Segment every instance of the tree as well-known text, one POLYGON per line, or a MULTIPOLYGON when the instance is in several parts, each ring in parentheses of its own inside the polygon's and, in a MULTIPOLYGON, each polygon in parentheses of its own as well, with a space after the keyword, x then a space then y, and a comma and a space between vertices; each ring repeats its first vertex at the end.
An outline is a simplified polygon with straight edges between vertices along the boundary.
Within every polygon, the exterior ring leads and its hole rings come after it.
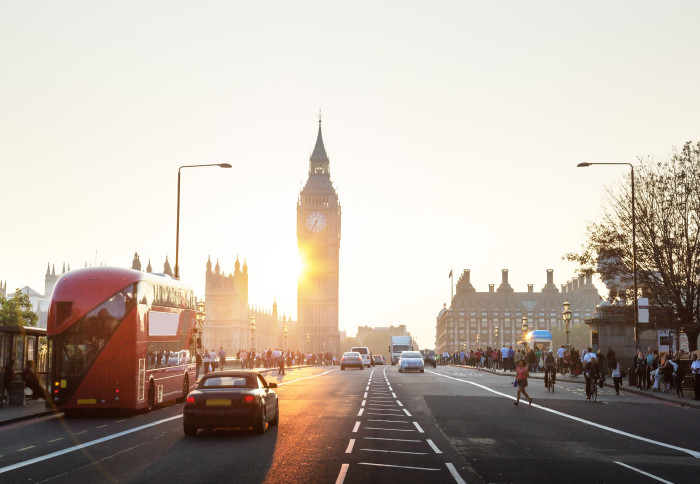
MULTIPOLYGON (((644 296, 649 297, 651 305, 670 315, 667 326, 673 329, 682 329, 687 333, 691 351, 696 350, 700 326, 700 143, 687 142, 679 152, 676 148, 666 160, 639 159, 639 165, 635 171, 636 259, 638 285, 644 296)), ((632 301, 632 208, 629 175, 625 182, 607 189, 608 202, 600 221, 588 224, 588 240, 581 253, 569 253, 565 257, 580 264, 582 273, 599 273, 604 282, 624 300, 632 301)))
POLYGON ((37 313, 33 313, 31 301, 27 295, 16 289, 14 296, 10 300, 0 296, 0 325, 7 326, 27 326, 36 327, 38 319, 37 313))

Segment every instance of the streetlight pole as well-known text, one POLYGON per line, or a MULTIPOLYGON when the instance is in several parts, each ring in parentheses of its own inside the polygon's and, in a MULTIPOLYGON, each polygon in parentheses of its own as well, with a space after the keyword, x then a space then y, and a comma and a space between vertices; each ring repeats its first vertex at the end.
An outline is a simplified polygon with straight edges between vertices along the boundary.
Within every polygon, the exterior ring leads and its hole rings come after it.
POLYGON ((178 170, 178 178, 177 201, 177 209, 176 232, 176 243, 175 266, 175 279, 179 279, 179 230, 180 208, 180 193, 181 171, 182 168, 189 168, 200 167, 217 166, 223 168, 232 168, 231 164, 225 163, 221 163, 219 164, 210 164, 188 165, 181 166, 178 170))
POLYGON ((526 316, 523 316, 522 319, 521 329, 523 334, 523 341, 525 345, 527 349, 527 342, 525 341, 527 330, 528 332, 528 320, 526 316))
POLYGON ((569 350, 569 335, 570 329, 569 325, 571 320, 572 314, 570 308, 570 304, 567 298, 563 304, 562 316, 564 320, 565 324, 566 344, 566 349, 569 350))
POLYGON ((255 345, 255 336, 256 322, 256 318, 254 315, 250 316, 250 320, 251 340, 251 351, 254 351, 255 345))
POLYGON ((285 353, 287 350, 287 345, 288 329, 286 324, 285 323, 283 330, 284 341, 285 353))
POLYGON ((632 216, 632 265, 634 292, 633 310, 634 326, 635 352, 639 348, 638 333, 638 302, 637 298, 638 292, 636 262, 636 228, 635 203, 634 166, 630 163, 594 163, 584 162, 578 164, 577 167, 586 167, 594 165, 626 165, 630 167, 631 171, 631 194, 632 216))

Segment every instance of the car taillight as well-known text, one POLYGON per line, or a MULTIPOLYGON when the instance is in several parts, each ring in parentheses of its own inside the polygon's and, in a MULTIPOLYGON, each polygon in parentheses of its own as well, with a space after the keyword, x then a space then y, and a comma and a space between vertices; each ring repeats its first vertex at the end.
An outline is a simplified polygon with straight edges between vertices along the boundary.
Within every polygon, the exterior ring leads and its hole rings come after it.
POLYGON ((256 398, 252 395, 245 395, 244 398, 244 403, 253 403, 255 399, 256 398))
POLYGON ((193 404, 195 403, 195 399, 193 395, 188 395, 186 399, 186 403, 189 404, 193 404))

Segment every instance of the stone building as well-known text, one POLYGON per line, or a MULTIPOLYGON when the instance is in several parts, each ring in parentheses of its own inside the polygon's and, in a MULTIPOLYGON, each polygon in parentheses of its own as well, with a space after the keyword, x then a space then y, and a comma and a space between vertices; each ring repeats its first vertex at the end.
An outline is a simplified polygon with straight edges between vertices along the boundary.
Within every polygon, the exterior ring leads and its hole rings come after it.
POLYGON ((534 284, 528 284, 527 292, 516 292, 508 283, 508 269, 502 269, 502 282, 496 289, 495 284, 489 284, 489 292, 477 292, 470 280, 470 269, 465 269, 459 279, 450 307, 444 306, 437 316, 436 327, 436 348, 441 353, 445 351, 450 353, 461 350, 466 346, 467 350, 485 346, 516 345, 523 335, 521 328, 523 315, 528 319, 528 330, 563 328, 564 324, 562 317, 563 301, 568 300, 571 306, 572 316, 571 325, 581 324, 593 314, 600 299, 598 291, 592 282, 592 276, 578 277, 561 286, 561 292, 553 282, 553 270, 548 269, 546 273, 546 283, 540 292, 534 292, 534 284), (497 339, 494 334, 494 329, 497 325, 499 334, 497 339))

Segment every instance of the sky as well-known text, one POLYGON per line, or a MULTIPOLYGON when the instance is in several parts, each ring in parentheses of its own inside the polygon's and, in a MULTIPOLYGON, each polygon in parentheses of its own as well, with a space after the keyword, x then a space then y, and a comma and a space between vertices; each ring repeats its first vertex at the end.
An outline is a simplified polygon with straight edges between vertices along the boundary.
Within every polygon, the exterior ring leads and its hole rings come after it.
POLYGON ((134 1, 0 2, 0 202, 4 210, 0 242, 0 278, 11 290, 28 285, 42 292, 47 263, 83 267, 85 263, 130 266, 134 251, 160 271, 166 254, 174 267, 178 167, 186 164, 231 163, 233 169, 201 168, 181 171, 180 276, 202 297, 207 256, 231 273, 237 256, 249 265, 249 303, 268 309, 276 299, 280 311, 296 318, 296 202, 305 179, 322 109, 324 142, 343 212, 340 258, 340 329, 354 335, 359 325, 405 324, 422 348, 434 346, 436 314, 450 298, 449 270, 471 269, 471 282, 479 292, 501 282, 501 269, 509 269, 509 281, 516 291, 541 290, 551 268, 558 286, 573 277, 577 267, 561 258, 584 244, 587 224, 601 215, 606 187, 621 182, 628 171, 625 166, 575 168, 579 162, 635 162, 640 156, 663 158, 686 141, 700 139, 700 53, 699 4, 693 1, 565 2, 558 1, 328 2, 134 1))

